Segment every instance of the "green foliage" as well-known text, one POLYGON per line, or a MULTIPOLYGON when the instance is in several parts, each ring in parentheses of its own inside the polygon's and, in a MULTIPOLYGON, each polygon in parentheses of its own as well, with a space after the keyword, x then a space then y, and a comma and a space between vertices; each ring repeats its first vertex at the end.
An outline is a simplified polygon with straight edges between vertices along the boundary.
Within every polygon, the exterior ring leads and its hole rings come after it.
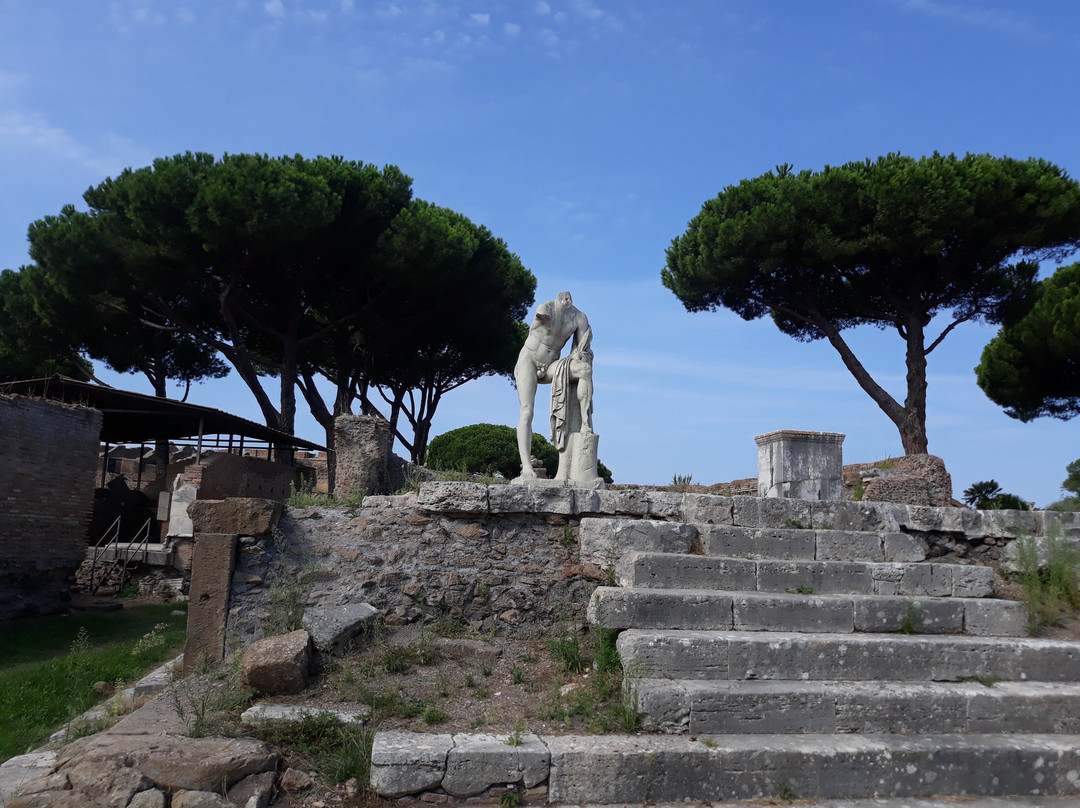
POLYGON ((553 658, 559 665, 562 672, 571 674, 579 673, 585 669, 587 662, 582 651, 579 634, 571 629, 566 629, 558 636, 547 641, 548 648, 553 658))
POLYGON ((1046 510, 1060 512, 1075 512, 1080 511, 1080 495, 1073 497, 1067 497, 1061 500, 1055 502, 1047 506, 1046 510))
POLYGON ((1080 551, 1062 538, 1059 525, 1054 524, 1049 528, 1044 547, 1044 558, 1040 561, 1039 547, 1032 537, 1017 539, 1016 576, 1024 589, 1024 598, 1028 608, 1028 626, 1030 635, 1037 636, 1044 627, 1059 624, 1063 616, 1080 611, 1080 582, 1077 577, 1080 566, 1080 551))
POLYGON ((1063 489, 1075 495, 1080 495, 1080 459, 1067 463, 1066 470, 1068 475, 1066 479, 1062 484, 1063 489))
POLYGON ((75 338, 60 328, 54 328, 42 318, 32 290, 33 279, 40 273, 36 267, 24 267, 18 272, 6 269, 0 272, 0 382, 39 378, 59 374, 89 380, 91 368, 89 363, 79 355, 80 346, 75 338))
POLYGON ((309 768, 315 770, 332 782, 341 783, 354 778, 359 783, 365 784, 369 782, 371 752, 375 729, 342 723, 334 714, 322 712, 307 713, 298 721, 264 723, 253 728, 252 735, 271 744, 287 747, 293 753, 299 755, 309 768))
POLYGON ((12 621, 0 627, 0 717, 0 760, 25 752, 44 741, 58 726, 93 706, 102 698, 92 687, 96 681, 119 682, 133 681, 174 655, 184 642, 186 618, 169 615, 176 606, 155 604, 128 608, 118 612, 12 621))
POLYGON ((394 166, 379 167, 338 157, 184 154, 109 178, 84 194, 85 211, 70 206, 29 226, 30 252, 42 275, 34 305, 55 309, 54 322, 66 323, 74 344, 122 371, 138 369, 149 375, 219 376, 226 368, 216 357, 223 356, 251 389, 268 425, 293 432, 298 390, 332 442, 333 419, 359 401, 368 412, 389 404, 389 421, 413 428, 412 440, 396 433, 417 462, 423 456, 432 417, 442 396, 467 380, 490 374, 510 374, 526 329, 522 321, 534 297, 535 279, 503 242, 459 213, 412 198, 411 179, 394 166), (327 381, 328 400, 314 381, 319 375, 327 381), (159 338, 172 353, 158 351, 159 338))
POLYGON ((896 154, 815 171, 794 172, 790 164, 727 188, 707 203, 669 248, 661 280, 691 312, 728 308, 748 321, 769 315, 781 331, 800 341, 828 339, 862 388, 898 427, 906 454, 925 451, 926 357, 957 324, 970 321, 1000 322, 1024 304, 1032 290, 1039 260, 1062 258, 1080 242, 1080 185, 1059 168, 1041 159, 1016 160, 985 155, 934 155, 917 159, 896 154), (876 383, 845 340, 841 332, 866 323, 897 333, 903 341, 907 365, 907 389, 903 404, 876 383), (924 332, 933 318, 943 326, 936 336, 924 332))
MULTIPOLYGON (((507 425, 475 424, 446 432, 432 439, 427 449, 426 462, 430 468, 438 470, 455 470, 468 473, 492 475, 497 474, 508 480, 519 476, 521 467, 517 444, 516 429, 507 425)), ((538 432, 533 434, 531 453, 543 462, 549 478, 554 478, 558 470, 558 450, 538 432)), ((598 474, 610 484, 613 478, 610 471, 598 461, 598 474)))
POLYGON ((1080 262, 1059 269, 1050 277, 1040 282, 1032 306, 1023 315, 1009 320, 983 351, 980 363, 975 369, 978 385, 990 399, 1004 408, 1007 415, 1026 422, 1039 417, 1048 416, 1066 420, 1080 414, 1080 333, 1080 262))
POLYGON ((516 808, 524 802, 524 798, 521 793, 512 789, 508 789, 499 795, 499 805, 503 808, 516 808))
POLYGON ((974 508, 982 510, 1030 510, 1029 505, 1014 494, 1003 492, 1000 485, 993 479, 974 483, 963 492, 963 501, 974 508))
POLYGON ((362 491, 344 496, 331 495, 315 492, 313 483, 308 480, 304 480, 299 487, 290 482, 290 493, 285 504, 291 507, 334 506, 347 506, 353 508, 360 508, 367 493, 362 491))

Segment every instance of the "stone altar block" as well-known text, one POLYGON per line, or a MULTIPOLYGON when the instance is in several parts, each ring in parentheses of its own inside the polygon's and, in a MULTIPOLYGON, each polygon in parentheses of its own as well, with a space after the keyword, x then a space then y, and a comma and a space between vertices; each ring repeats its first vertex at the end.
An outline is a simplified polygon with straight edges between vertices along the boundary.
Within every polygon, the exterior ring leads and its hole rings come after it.
POLYGON ((758 495, 762 497, 814 500, 842 500, 842 445, 845 435, 840 433, 815 432, 794 430, 779 430, 754 437, 758 448, 758 495))

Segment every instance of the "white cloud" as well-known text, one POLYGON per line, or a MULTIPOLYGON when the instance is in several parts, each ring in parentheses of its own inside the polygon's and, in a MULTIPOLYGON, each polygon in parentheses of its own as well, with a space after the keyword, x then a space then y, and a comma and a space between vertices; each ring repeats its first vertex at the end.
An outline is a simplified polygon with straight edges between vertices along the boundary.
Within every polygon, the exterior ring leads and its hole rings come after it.
POLYGON ((433 59, 410 57, 405 60, 405 65, 407 72, 417 74, 450 73, 453 69, 451 64, 445 61, 433 59))
POLYGON ((282 0, 268 0, 264 5, 264 10, 273 17, 283 17, 285 13, 284 5, 282 0))
POLYGON ((486 13, 471 13, 470 16, 471 20, 475 23, 483 25, 487 25, 490 21, 490 14, 486 13))
POLYGON ((938 0, 900 0, 905 9, 937 18, 950 20, 962 24, 993 28, 1012 34, 1028 35, 1032 32, 1027 21, 1014 16, 1006 11, 961 4, 945 2, 938 0))
POLYGON ((354 7, 354 0, 340 0, 340 9, 343 14, 347 14, 352 12, 354 7))
POLYGON ((182 23, 189 24, 196 22, 196 15, 187 7, 183 6, 178 8, 175 14, 177 20, 182 23))
POLYGON ((432 33, 430 37, 425 37, 422 41, 424 45, 438 45, 444 43, 446 39, 446 35, 444 31, 440 30, 437 30, 432 33))
POLYGON ((27 111, 16 111, 0 114, 0 144, 7 153, 29 150, 36 150, 58 159, 70 161, 90 170, 96 175, 103 177, 116 174, 125 167, 147 165, 154 157, 144 150, 136 147, 129 139, 107 133, 99 137, 100 146, 89 146, 77 139, 65 129, 52 125, 40 114, 27 111))
POLYGON ((513 36, 519 34, 521 30, 521 26, 517 24, 506 22, 503 27, 506 34, 513 36))
POLYGON ((543 0, 538 0, 540 1, 535 4, 534 9, 536 13, 544 15, 549 14, 551 10, 549 4, 543 0))
POLYGON ((587 0, 574 0, 573 6, 575 11, 581 16, 587 19, 598 19, 604 16, 604 12, 587 0))
POLYGON ((405 10, 394 3, 391 3, 390 5, 380 9, 375 12, 375 16, 380 19, 391 19, 402 15, 406 13, 405 10))

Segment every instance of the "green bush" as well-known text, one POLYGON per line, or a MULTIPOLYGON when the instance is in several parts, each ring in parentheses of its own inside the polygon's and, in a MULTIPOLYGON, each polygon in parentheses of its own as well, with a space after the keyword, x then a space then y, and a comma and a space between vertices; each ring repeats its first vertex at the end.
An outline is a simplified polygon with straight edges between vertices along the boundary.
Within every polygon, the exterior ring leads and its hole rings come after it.
POLYGON ((963 501, 974 508, 982 510, 1029 510, 1029 505, 1016 495, 1002 491, 1001 487, 994 479, 974 483, 963 492, 963 501))
MULTIPOLYGON (((427 449, 426 466, 436 470, 451 470, 490 475, 498 474, 507 479, 512 479, 520 475, 520 461, 518 453, 516 431, 514 427, 492 424, 475 424, 446 432, 432 439, 427 449)), ((558 452, 551 443, 538 433, 533 433, 531 454, 541 460, 550 478, 554 477, 558 469, 558 452)), ((602 463, 598 463, 598 474, 609 483, 613 482, 611 473, 602 463)))

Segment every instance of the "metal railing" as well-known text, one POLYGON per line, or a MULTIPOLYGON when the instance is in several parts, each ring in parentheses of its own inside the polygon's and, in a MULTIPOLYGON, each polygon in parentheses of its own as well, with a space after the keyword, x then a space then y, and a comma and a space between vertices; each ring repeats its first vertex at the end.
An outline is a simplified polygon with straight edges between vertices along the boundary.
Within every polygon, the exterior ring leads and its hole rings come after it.
MULTIPOLYGON (((133 541, 124 544, 128 545, 121 550, 120 543, 120 526, 121 518, 119 515, 112 523, 94 547, 91 560, 90 591, 91 595, 95 594, 104 582, 107 575, 103 572, 101 581, 97 581, 96 574, 99 559, 106 555, 111 547, 113 551, 112 567, 120 565, 122 570, 119 591, 123 590, 126 579, 128 564, 132 559, 132 545, 135 545, 135 554, 141 554, 141 562, 146 563, 148 559, 150 530, 153 519, 149 516, 136 534, 133 541)), ((111 565, 107 562, 102 562, 103 570, 111 565)))

